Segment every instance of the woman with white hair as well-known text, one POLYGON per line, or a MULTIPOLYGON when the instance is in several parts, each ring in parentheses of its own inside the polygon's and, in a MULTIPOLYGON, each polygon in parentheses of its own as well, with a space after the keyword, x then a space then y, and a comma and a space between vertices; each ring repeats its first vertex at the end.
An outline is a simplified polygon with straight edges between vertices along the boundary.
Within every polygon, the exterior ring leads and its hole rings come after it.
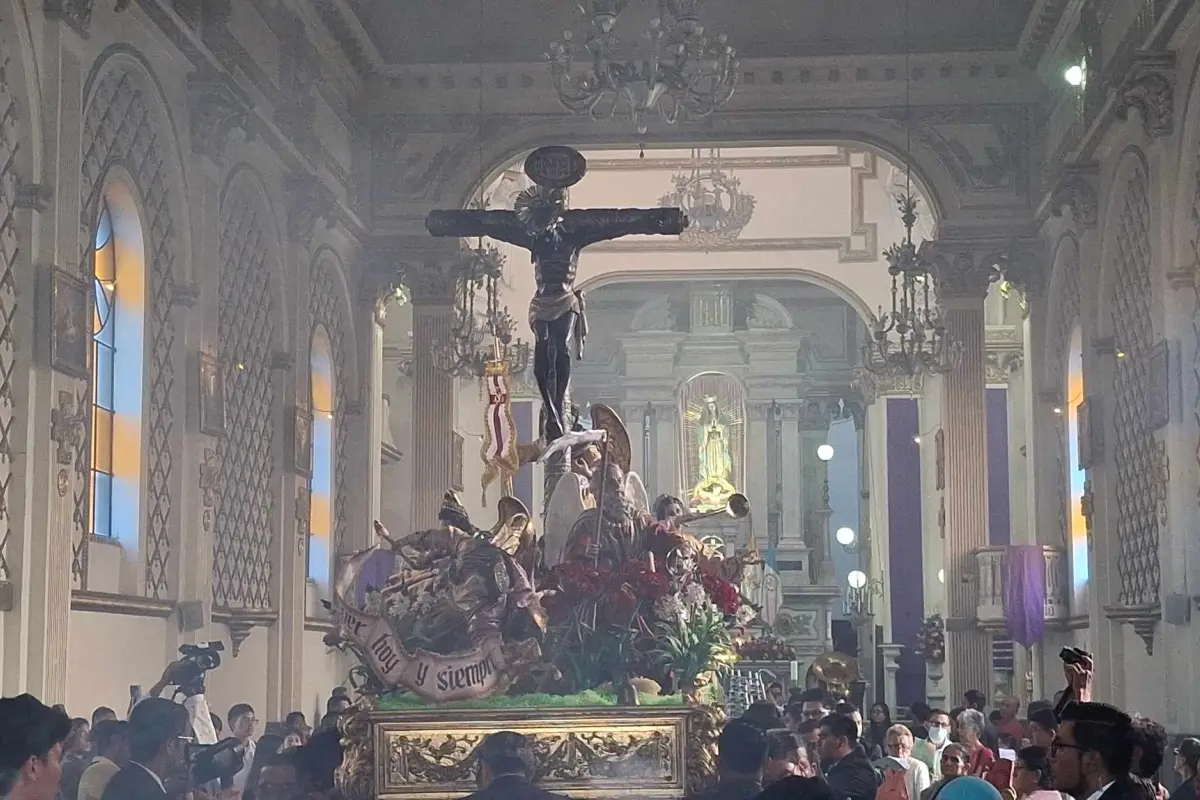
POLYGON ((921 761, 911 756, 914 743, 914 738, 911 732, 905 725, 897 724, 888 728, 885 734, 885 746, 889 757, 884 761, 883 770, 893 769, 895 764, 903 768, 908 797, 913 800, 919 797, 931 784, 929 768, 921 761))
POLYGON ((981 740, 986 724, 986 720, 980 711, 973 709, 967 709, 961 712, 957 720, 957 730, 960 742, 967 748, 969 755, 967 775, 984 778, 997 758, 992 750, 985 746, 981 740))

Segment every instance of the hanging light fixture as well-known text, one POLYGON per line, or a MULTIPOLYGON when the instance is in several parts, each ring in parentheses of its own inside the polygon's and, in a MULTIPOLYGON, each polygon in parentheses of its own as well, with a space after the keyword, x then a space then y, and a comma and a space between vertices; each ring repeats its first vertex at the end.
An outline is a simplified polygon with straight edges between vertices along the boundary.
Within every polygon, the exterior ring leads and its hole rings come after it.
MULTIPOLYGON (((496 247, 487 243, 479 236, 474 247, 463 245, 454 299, 454 320, 447 336, 433 348, 432 356, 435 369, 454 377, 484 377, 488 361, 503 361, 509 366, 509 374, 521 374, 529 364, 529 346, 522 341, 514 338, 516 323, 506 307, 499 303, 499 290, 506 259, 496 247), (476 295, 483 293, 483 309, 476 311, 476 295)), ((481 61, 478 65, 478 109, 477 113, 479 174, 478 195, 470 205, 480 210, 486 210, 488 202, 484 195, 483 116, 483 65, 481 61)), ((481 47, 484 39, 483 0, 478 1, 478 36, 481 47)))
POLYGON ((907 142, 905 157, 905 191, 895 199, 905 230, 905 238, 884 251, 892 281, 890 312, 881 308, 871 327, 871 340, 864 344, 862 355, 863 366, 874 374, 893 377, 923 374, 945 374, 956 366, 961 356, 961 343, 950 341, 933 290, 933 276, 930 267, 920 256, 913 234, 918 218, 919 200, 913 189, 911 171, 912 127, 911 118, 911 72, 907 47, 909 28, 909 4, 906 0, 904 10, 906 94, 905 119, 907 142))
POLYGON ((639 52, 613 33, 619 16, 633 0, 580 0, 579 9, 587 18, 587 28, 579 38, 571 31, 564 32, 563 42, 552 42, 545 57, 550 64, 553 84, 561 104, 571 112, 599 117, 628 117, 639 134, 647 133, 649 115, 656 112, 670 125, 684 118, 704 118, 724 105, 732 97, 737 79, 738 61, 724 34, 708 37, 698 15, 703 0, 644 0, 658 3, 657 13, 641 36, 645 43, 639 52), (589 65, 581 74, 573 71, 576 57, 589 65))

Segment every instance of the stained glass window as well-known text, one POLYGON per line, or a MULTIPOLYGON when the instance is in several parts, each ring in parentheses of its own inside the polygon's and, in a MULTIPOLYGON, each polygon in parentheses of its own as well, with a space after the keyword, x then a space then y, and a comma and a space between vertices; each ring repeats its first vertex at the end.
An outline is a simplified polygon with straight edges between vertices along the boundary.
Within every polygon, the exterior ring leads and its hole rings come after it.
POLYGON ((116 354, 116 247, 111 214, 108 205, 104 204, 97 224, 94 249, 94 297, 92 375, 91 507, 91 531, 95 536, 112 537, 113 463, 114 399, 116 354))
POLYGON ((311 453, 312 472, 310 518, 310 541, 308 551, 308 577, 326 592, 330 588, 332 561, 333 503, 333 436, 334 408, 332 370, 329 339, 324 328, 318 327, 313 336, 310 355, 312 424, 311 453))

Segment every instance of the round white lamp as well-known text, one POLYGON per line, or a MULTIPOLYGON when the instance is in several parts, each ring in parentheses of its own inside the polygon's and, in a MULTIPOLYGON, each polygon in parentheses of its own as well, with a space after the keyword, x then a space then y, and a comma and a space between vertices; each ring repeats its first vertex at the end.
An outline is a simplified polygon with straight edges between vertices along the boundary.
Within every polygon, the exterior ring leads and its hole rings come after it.
POLYGON ((816 451, 818 459, 824 462, 830 462, 834 456, 834 448, 828 444, 822 444, 817 447, 816 451))
POLYGON ((853 589, 861 589, 865 587, 867 583, 867 576, 860 570, 854 570, 848 573, 847 579, 849 586, 853 589))
POLYGON ((1077 87, 1081 86, 1084 81, 1084 70, 1082 65, 1076 64, 1068 67, 1064 73, 1064 79, 1070 86, 1077 87))
POLYGON ((945 569, 939 569, 937 575, 939 583, 945 583, 945 569))
POLYGON ((843 526, 838 529, 835 534, 837 542, 844 546, 848 546, 854 543, 856 536, 854 530, 849 527, 843 526))

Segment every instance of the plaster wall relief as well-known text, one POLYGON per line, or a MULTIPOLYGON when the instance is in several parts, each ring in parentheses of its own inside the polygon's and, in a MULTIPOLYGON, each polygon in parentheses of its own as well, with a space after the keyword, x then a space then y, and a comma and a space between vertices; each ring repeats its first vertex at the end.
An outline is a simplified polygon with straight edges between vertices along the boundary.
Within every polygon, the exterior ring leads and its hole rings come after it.
MULTIPOLYGON (((23 483, 14 469, 17 450, 23 440, 18 422, 17 399, 26 393, 17 385, 24 380, 20 372, 27 367, 27 356, 18 346, 18 265, 27 261, 17 220, 19 194, 24 182, 17 169, 21 146, 18 124, 20 112, 18 97, 20 93, 16 79, 21 73, 14 68, 13 59, 24 52, 19 48, 8 46, 9 37, 0 35, 0 125, 0 584, 13 584, 16 564, 9 565, 9 541, 19 522, 13 513, 14 509, 24 509, 25 503, 18 499, 23 483)), ((10 14, 0 11, 0 27, 10 14)))
POLYGON ((275 453, 279 410, 273 374, 273 344, 283 340, 279 288, 274 283, 277 272, 277 245, 270 240, 272 227, 266 199, 253 176, 243 170, 227 186, 221 204, 218 340, 218 353, 227 393, 227 434, 218 441, 217 459, 222 471, 214 536, 213 603, 219 608, 259 611, 272 608, 272 549, 278 504, 275 453))

